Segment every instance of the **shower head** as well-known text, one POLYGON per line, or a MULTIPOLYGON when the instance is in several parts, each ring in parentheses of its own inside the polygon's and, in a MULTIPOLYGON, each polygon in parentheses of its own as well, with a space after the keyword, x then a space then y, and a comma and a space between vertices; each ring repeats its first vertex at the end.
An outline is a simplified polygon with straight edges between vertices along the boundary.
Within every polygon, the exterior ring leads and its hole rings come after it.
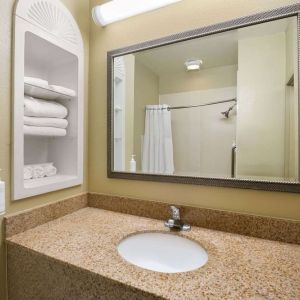
POLYGON ((233 108, 236 106, 236 103, 230 107, 229 108, 229 109, 223 112, 220 113, 225 116, 227 118, 229 118, 230 111, 234 109, 233 108))
POLYGON ((229 112, 231 111, 228 110, 220 113, 222 114, 227 118, 229 118, 229 112))

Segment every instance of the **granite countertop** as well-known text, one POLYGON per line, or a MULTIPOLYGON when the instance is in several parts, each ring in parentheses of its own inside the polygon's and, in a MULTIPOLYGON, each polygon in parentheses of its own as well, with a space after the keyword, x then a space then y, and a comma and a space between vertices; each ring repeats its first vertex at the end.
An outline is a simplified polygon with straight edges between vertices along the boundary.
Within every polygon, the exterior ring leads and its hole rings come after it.
POLYGON ((101 275, 166 299, 270 299, 300 299, 300 246, 295 244, 288 244, 195 227, 189 232, 180 232, 179 234, 197 241, 207 250, 209 257, 208 263, 200 269, 191 272, 172 274, 159 273, 139 268, 130 264, 120 257, 117 251, 117 245, 124 237, 135 232, 154 231, 168 232, 162 221, 87 207, 65 216, 8 238, 6 242, 19 245, 44 255, 101 275))

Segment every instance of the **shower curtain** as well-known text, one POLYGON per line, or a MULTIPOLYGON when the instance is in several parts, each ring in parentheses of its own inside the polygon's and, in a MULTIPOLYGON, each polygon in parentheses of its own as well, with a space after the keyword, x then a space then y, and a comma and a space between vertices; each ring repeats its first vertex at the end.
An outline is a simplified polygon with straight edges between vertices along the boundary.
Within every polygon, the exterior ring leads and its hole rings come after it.
POLYGON ((174 174, 173 149, 172 135, 171 122, 171 112, 167 110, 168 105, 146 105, 145 124, 145 131, 143 140, 142 153, 142 171, 145 173, 168 174, 174 174))

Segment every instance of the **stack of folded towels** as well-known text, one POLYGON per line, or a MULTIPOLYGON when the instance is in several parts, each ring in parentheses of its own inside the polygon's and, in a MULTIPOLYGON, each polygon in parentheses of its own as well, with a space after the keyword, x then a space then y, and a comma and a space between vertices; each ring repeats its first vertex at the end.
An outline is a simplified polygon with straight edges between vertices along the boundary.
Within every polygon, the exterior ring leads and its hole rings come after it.
POLYGON ((53 176, 57 174, 57 168, 52 164, 54 163, 46 163, 42 164, 26 165, 24 167, 24 180, 34 179, 38 178, 49 177, 53 176))
MULTIPOLYGON (((53 96, 52 91, 62 94, 65 96, 74 97, 76 96, 76 92, 70 89, 64 87, 53 85, 49 85, 48 81, 39 78, 29 77, 25 77, 24 80, 25 85, 24 106, 24 126, 23 124, 24 135, 36 136, 53 137, 66 136, 67 132, 68 122, 66 118, 68 114, 67 108, 63 105, 56 101, 51 100, 53 96), (45 92, 46 88, 50 93, 45 92), (42 89, 40 90, 35 88, 37 87, 42 89)), ((24 165, 24 180, 27 180, 55 176, 57 173, 57 169, 53 163, 44 163, 40 164, 24 165)))
POLYGON ((65 136, 67 132, 66 131, 69 122, 65 119, 68 115, 68 111, 66 107, 59 103, 54 101, 45 100, 33 98, 34 97, 25 96, 24 101, 24 135, 43 136, 65 136))
MULTIPOLYGON (((68 125, 68 121, 66 119, 68 112, 67 108, 58 102, 45 99, 47 98, 42 99, 34 98, 28 95, 24 97, 24 135, 43 136, 65 136, 67 133, 66 129, 68 125)), ((24 83, 28 85, 38 87, 66 95, 72 97, 76 97, 76 91, 61 86, 53 85, 49 85, 47 80, 31 77, 24 77, 24 83)))

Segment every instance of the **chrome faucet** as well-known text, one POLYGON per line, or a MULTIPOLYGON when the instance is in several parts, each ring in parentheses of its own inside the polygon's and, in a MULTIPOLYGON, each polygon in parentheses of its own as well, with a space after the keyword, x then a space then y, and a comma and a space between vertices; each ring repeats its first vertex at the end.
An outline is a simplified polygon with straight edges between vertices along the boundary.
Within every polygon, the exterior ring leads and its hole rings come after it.
POLYGON ((191 226, 187 224, 183 224, 181 221, 179 208, 175 207, 176 206, 170 206, 172 218, 167 220, 165 223, 165 226, 171 229, 187 231, 191 230, 191 226))

